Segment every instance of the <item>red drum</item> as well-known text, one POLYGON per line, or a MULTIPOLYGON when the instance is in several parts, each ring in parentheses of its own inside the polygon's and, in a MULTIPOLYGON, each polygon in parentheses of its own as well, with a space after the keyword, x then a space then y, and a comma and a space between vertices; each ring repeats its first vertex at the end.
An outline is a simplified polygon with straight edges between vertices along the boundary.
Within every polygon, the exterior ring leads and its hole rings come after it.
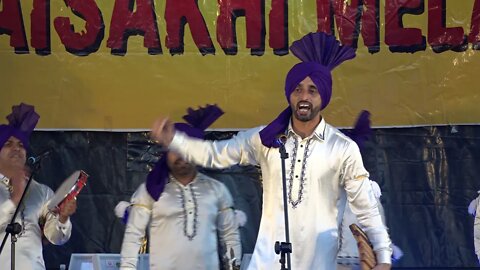
POLYGON ((58 210, 62 204, 73 199, 76 199, 76 197, 80 192, 86 184, 88 176, 84 171, 80 170, 81 171, 76 171, 62 183, 60 187, 56 190, 55 194, 48 204, 48 210, 53 211, 58 210))

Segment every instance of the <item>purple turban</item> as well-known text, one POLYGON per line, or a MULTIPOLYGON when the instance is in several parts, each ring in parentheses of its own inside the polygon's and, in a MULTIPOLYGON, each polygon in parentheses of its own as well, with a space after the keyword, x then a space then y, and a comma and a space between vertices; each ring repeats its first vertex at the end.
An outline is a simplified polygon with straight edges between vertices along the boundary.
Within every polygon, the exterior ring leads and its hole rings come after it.
MULTIPOLYGON (((201 107, 195 111, 191 108, 187 109, 188 114, 182 117, 188 123, 175 123, 175 128, 189 135, 187 136, 204 139, 204 131, 224 113, 217 105, 207 105, 205 108, 201 107)), ((167 152, 162 155, 162 156, 157 162, 152 170, 147 176, 146 185, 147 190, 153 199, 158 200, 163 191, 168 180, 168 176, 170 171, 167 164, 167 152)))
MULTIPOLYGON (((285 83, 285 94, 288 102, 290 103, 290 96, 298 84, 307 77, 310 77, 316 85, 322 100, 322 105, 321 109, 324 109, 328 104, 331 98, 332 92, 332 83, 331 70, 343 62, 355 57, 355 50, 347 46, 343 46, 333 36, 320 32, 316 33, 310 33, 291 44, 290 49, 294 55, 303 62, 297 64, 288 72, 285 83)), ((259 133, 264 146, 277 148, 280 145, 275 141, 279 134, 283 134, 287 128, 292 114, 290 105, 274 120, 259 133)))
POLYGON ((332 79, 331 74, 329 69, 321 65, 314 62, 304 62, 296 64, 288 73, 285 82, 285 94, 288 102, 290 105, 290 97, 292 93, 302 80, 303 81, 306 77, 310 77, 317 87, 319 93, 321 97, 322 103, 321 109, 324 109, 328 104, 331 98, 332 90, 332 79))
POLYGON ((26 149, 29 145, 29 138, 37 123, 40 117, 35 111, 33 106, 22 103, 12 107, 12 113, 7 116, 6 118, 10 124, 4 125, 6 124, 0 125, 0 148, 2 148, 7 140, 12 136, 13 136, 20 140, 23 144, 26 149))

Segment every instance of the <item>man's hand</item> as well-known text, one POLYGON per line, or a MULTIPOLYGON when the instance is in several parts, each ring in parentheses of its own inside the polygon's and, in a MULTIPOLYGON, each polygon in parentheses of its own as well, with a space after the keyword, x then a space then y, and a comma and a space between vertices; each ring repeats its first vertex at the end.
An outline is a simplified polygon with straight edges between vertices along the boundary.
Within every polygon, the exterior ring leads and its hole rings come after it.
POLYGON ((10 173, 8 176, 10 180, 10 184, 12 187, 11 200, 17 205, 19 204, 21 197, 26 187, 27 181, 26 182, 27 172, 23 169, 19 169, 10 173))
POLYGON ((391 265, 389 264, 381 263, 383 264, 379 264, 375 266, 372 270, 389 270, 391 269, 391 265))
POLYGON ((162 145, 166 147, 168 147, 173 139, 173 137, 175 133, 175 129, 173 123, 167 118, 169 117, 159 117, 153 124, 150 134, 151 139, 162 145))
POLYGON ((59 216, 59 220, 61 223, 65 223, 72 214, 76 212, 77 205, 76 200, 77 199, 71 199, 73 200, 68 200, 60 205, 59 216))

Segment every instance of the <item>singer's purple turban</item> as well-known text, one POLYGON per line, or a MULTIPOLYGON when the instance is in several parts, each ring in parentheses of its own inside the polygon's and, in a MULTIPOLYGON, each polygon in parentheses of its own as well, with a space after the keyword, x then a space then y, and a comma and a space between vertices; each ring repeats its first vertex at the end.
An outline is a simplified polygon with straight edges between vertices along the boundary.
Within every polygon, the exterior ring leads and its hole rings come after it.
POLYGON ((317 87, 319 93, 321 97, 322 103, 321 109, 324 109, 328 104, 331 98, 332 90, 332 79, 330 70, 324 66, 314 62, 302 62, 295 65, 288 73, 286 77, 285 86, 285 94, 288 102, 290 105, 290 97, 292 93, 302 80, 303 81, 306 77, 310 77, 317 87))
POLYGON ((26 149, 29 145, 29 138, 37 123, 40 117, 35 111, 33 106, 22 103, 12 107, 12 112, 6 118, 9 123, 0 125, 0 149, 4 147, 5 142, 12 136, 13 136, 20 140, 23 144, 26 149))
MULTIPOLYGON (((201 107, 195 111, 191 108, 187 109, 188 114, 182 117, 188 123, 175 123, 176 130, 186 133, 188 136, 203 139, 204 137, 204 131, 224 113, 217 105, 207 105, 205 108, 201 107)), ((167 164, 167 153, 164 153, 147 177, 146 186, 147 190, 153 199, 158 200, 166 185, 168 180, 168 176, 170 171, 167 164)))
MULTIPOLYGON (((294 55, 303 62, 297 64, 288 72, 285 83, 285 93, 288 103, 290 104, 290 96, 298 84, 307 77, 310 77, 317 87, 322 100, 322 104, 321 109, 323 109, 329 104, 332 93, 332 82, 331 71, 344 61, 351 59, 355 57, 355 52, 353 48, 347 46, 343 46, 333 36, 320 32, 316 33, 310 33, 291 44, 290 49, 294 55)), ((290 106, 289 106, 274 120, 260 132, 262 144, 267 147, 280 147, 276 139, 279 134, 284 134, 288 126, 292 113, 290 106)))

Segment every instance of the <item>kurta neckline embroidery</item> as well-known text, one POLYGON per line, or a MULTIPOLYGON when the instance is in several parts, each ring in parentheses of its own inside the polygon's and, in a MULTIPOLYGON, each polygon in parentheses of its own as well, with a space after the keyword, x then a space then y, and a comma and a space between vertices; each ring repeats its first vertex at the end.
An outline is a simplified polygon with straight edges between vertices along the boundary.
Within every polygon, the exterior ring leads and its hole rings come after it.
POLYGON ((305 145, 303 159, 302 163, 300 181, 300 185, 297 196, 296 200, 293 199, 292 194, 294 175, 295 162, 297 158, 298 138, 294 135, 294 141, 293 154, 291 160, 291 164, 289 181, 288 198, 290 204, 295 208, 303 201, 304 190, 306 182, 305 175, 305 171, 307 160, 307 156, 310 143, 313 137, 309 138, 305 145))
POLYGON ((23 235, 24 235, 26 229, 25 226, 26 226, 25 223, 25 214, 24 212, 26 207, 25 206, 23 202, 22 205, 22 209, 20 213, 21 219, 21 227, 22 227, 21 231, 17 236, 17 238, 22 236, 23 235))
POLYGON ((192 199, 194 206, 193 212, 194 217, 193 222, 193 232, 191 233, 188 232, 188 215, 186 205, 186 201, 185 197, 184 190, 187 187, 182 187, 179 183, 175 181, 176 184, 180 192, 181 201, 183 213, 183 227, 184 235, 191 241, 195 237, 197 233, 198 219, 198 207, 197 200, 195 194, 193 190, 193 183, 190 183, 188 188, 190 191, 192 198, 192 199))
POLYGON ((4 176, 0 174, 0 180, 1 180, 0 182, 4 184, 9 192, 11 194, 13 191, 13 187, 10 181, 10 179, 5 176, 4 176))
MULTIPOLYGON (((22 228, 20 232, 17 236, 17 238, 22 236, 24 234, 25 230, 25 206, 24 202, 22 202, 21 209, 19 213, 20 214, 21 226, 22 228)), ((13 186, 12 186, 9 178, 0 174, 0 182, 4 184, 10 194, 13 192, 13 186)), ((25 195, 26 196, 28 195, 28 191, 25 195)), ((25 197, 24 200, 26 199, 25 197)))

